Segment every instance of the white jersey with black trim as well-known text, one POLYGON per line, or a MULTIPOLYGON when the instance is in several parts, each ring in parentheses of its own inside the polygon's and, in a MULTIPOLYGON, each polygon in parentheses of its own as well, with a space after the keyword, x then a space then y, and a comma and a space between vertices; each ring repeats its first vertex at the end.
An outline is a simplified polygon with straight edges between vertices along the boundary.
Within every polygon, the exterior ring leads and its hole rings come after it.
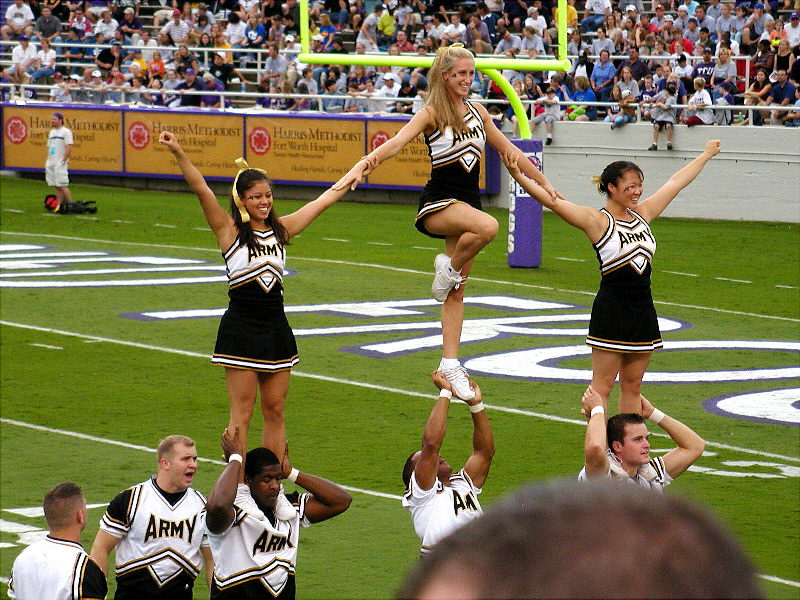
POLYGON ((468 474, 463 469, 449 477, 449 485, 444 485, 437 479, 429 490, 421 490, 412 472, 409 489, 402 498, 402 506, 410 512, 415 530, 422 543, 421 553, 425 554, 437 543, 455 530, 481 515, 482 509, 477 497, 483 491, 474 485, 468 474))
MULTIPOLYGON (((662 457, 653 457, 648 464, 640 466, 635 477, 630 477, 625 473, 616 457, 612 452, 608 451, 609 463, 609 470, 605 477, 609 479, 622 480, 641 487, 652 490, 662 492, 664 488, 672 482, 673 478, 668 474, 662 457)), ((589 480, 584 467, 579 474, 578 479, 582 481, 589 480)))
POLYGON ((48 536, 44 539, 32 544, 23 550, 13 563, 8 592, 9 598, 20 600, 63 600, 98 599, 106 598, 107 590, 106 578, 99 567, 78 543, 48 536))
POLYGON ((285 264, 285 248, 278 241, 273 231, 253 231, 258 245, 254 252, 246 245, 241 245, 238 237, 230 248, 223 254, 226 264, 229 283, 231 290, 255 280, 268 293, 276 283, 281 287, 283 286, 283 276, 285 264))
POLYGON ((206 498, 199 492, 189 487, 175 504, 170 503, 156 486, 155 478, 151 478, 124 491, 113 500, 100 522, 100 529, 113 536, 121 539, 116 549, 116 576, 120 585, 134 580, 137 587, 143 585, 142 574, 147 572, 146 584, 160 590, 184 574, 195 580, 203 565, 201 546, 209 546, 204 519, 206 498))
POLYGON ((599 211, 607 216, 608 225, 604 234, 598 242, 594 244, 600 264, 601 273, 605 277, 623 267, 628 266, 639 276, 646 275, 649 284, 649 267, 656 250, 656 241, 647 222, 634 210, 626 209, 632 218, 628 221, 614 218, 609 211, 604 208, 599 211))
POLYGON ((312 525, 305 515, 306 502, 312 494, 295 494, 286 496, 296 509, 296 517, 288 521, 275 520, 274 524, 267 519, 259 520, 234 506, 234 518, 230 526, 221 533, 208 532, 214 563, 213 585, 222 592, 257 579, 272 596, 278 596, 284 588, 290 575, 295 574, 300 528, 312 525))
POLYGON ((470 102, 466 101, 467 113, 464 117, 464 131, 456 132, 449 126, 424 137, 431 160, 431 177, 425 189, 444 192, 451 191, 459 198, 462 192, 477 194, 480 169, 480 160, 484 150, 486 141, 486 133, 483 120, 479 112, 470 102))

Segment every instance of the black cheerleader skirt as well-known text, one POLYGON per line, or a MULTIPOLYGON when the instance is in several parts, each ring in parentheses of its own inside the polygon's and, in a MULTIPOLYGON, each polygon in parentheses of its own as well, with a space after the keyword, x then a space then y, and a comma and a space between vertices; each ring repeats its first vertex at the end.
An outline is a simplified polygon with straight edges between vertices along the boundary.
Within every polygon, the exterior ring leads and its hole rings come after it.
POLYGON ((456 202, 463 202, 479 210, 483 210, 479 195, 466 195, 462 194, 457 198, 450 193, 444 193, 426 188, 423 191, 419 201, 418 211, 415 221, 415 227, 422 233, 430 237, 443 240, 446 236, 434 234, 428 231, 425 227, 424 222, 427 216, 439 211, 456 202))
POLYGON ((650 352, 663 347, 663 343, 649 286, 626 288, 601 285, 593 304, 586 344, 591 347, 614 352, 650 352))
POLYGON ((262 307, 257 310, 229 307, 224 314, 220 322, 212 363, 233 368, 271 373, 289 370, 299 362, 298 351, 294 335, 281 305, 262 307))

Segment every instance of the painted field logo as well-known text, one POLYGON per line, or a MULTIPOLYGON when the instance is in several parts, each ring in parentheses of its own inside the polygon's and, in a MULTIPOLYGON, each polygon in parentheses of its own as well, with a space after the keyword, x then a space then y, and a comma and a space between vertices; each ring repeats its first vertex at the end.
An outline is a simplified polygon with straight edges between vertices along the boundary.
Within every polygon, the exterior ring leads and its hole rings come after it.
POLYGON ((6 124, 6 136, 13 144, 20 144, 27 138, 28 130, 26 123, 22 118, 16 117, 11 117, 6 124))
POLYGON ((149 145, 151 137, 149 129, 146 124, 140 121, 133 122, 128 129, 127 135, 129 143, 137 150, 143 150, 149 145))
POLYGON ((369 142, 370 152, 376 149, 388 141, 390 137, 387 133, 382 131, 377 131, 370 139, 370 144, 369 142))
POLYGON ((267 129, 260 127, 254 127, 250 132, 248 138, 249 146, 256 154, 261 155, 266 154, 271 149, 271 138, 267 129))

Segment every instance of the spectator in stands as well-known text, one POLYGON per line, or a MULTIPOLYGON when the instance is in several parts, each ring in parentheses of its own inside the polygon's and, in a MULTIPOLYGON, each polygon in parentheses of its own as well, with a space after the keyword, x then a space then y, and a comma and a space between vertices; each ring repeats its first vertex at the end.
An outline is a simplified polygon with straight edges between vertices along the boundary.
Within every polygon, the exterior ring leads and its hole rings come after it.
POLYGON ((17 39, 22 35, 30 36, 34 30, 32 26, 34 19, 34 15, 29 5, 22 0, 16 0, 6 9, 5 18, 6 23, 0 29, 0 36, 4 40, 17 39))
MULTIPOLYGON (((766 104, 771 105, 786 106, 795 101, 795 87, 788 79, 788 75, 785 69, 777 70, 776 76, 777 80, 772 85, 769 95, 766 100, 766 104)), ((782 111, 773 110, 769 113, 771 125, 782 125, 789 113, 782 111)))
POLYGON ((716 24, 715 19, 707 14, 704 6, 700 5, 695 11, 694 17, 697 21, 698 26, 700 29, 705 28, 709 30, 709 32, 716 32, 716 24))
POLYGON ((614 50, 614 44, 611 40, 607 38, 605 27, 599 27, 596 31, 596 37, 591 43, 591 51, 592 55, 600 56, 601 51, 606 50, 609 54, 613 54, 614 50))
POLYGON ((125 37, 126 44, 134 44, 139 40, 144 29, 142 23, 136 15, 135 9, 132 7, 128 7, 123 10, 121 21, 120 19, 118 29, 125 37))
MULTIPOLYGON (((210 73, 225 86, 229 84, 233 78, 238 78, 240 82, 249 82, 243 73, 234 67, 233 64, 225 61, 224 53, 218 52, 213 55, 213 63, 209 69, 210 73)), ((263 87, 268 88, 270 84, 265 84, 263 87)), ((287 74, 283 73, 284 77, 287 74)))
POLYGON ((547 21, 536 6, 530 6, 527 11, 528 15, 524 22, 522 29, 524 32, 524 28, 533 27, 538 35, 549 44, 550 40, 548 30, 547 21))
MULTIPOLYGON (((268 55, 263 68, 264 72, 261 81, 261 85, 267 87, 272 84, 281 87, 289 67, 288 62, 285 57, 280 54, 276 44, 268 44, 268 55)), ((222 60, 215 53, 215 65, 217 60, 222 60)))
POLYGON ((511 31, 507 28, 503 28, 500 40, 495 47, 494 52, 495 55, 503 55, 508 50, 512 49, 518 52, 522 47, 522 41, 520 37, 511 33, 511 31))
POLYGON ((362 90, 360 90, 358 85, 354 82, 349 82, 348 85, 347 95, 350 96, 345 100, 343 112, 348 113, 360 113, 366 111, 366 101, 361 94, 362 94, 362 90))
MULTIPOLYGON (((576 0, 568 0, 567 7, 567 28, 577 32, 579 27, 578 14, 575 8, 576 0)), ((557 35, 556 26, 557 28, 558 9, 556 5, 553 10, 553 21, 551 26, 548 30, 548 33, 551 40, 556 39, 557 35)), ((567 35, 571 35, 570 30, 567 35)))
POLYGON ((712 54, 716 56, 716 50, 717 46, 711 38, 708 28, 702 27, 699 32, 699 38, 696 44, 705 48, 711 50, 712 54))
POLYGON ((761 2, 756 2, 753 7, 753 12, 745 24, 742 33, 741 46, 748 47, 759 40, 766 29, 766 23, 774 20, 772 16, 765 10, 765 5, 761 2))
POLYGON ((569 106, 562 117, 562 120, 567 119, 571 121, 594 121, 596 118, 596 107, 581 103, 588 102, 596 102, 596 96, 591 88, 589 80, 586 76, 579 75, 574 78, 576 90, 570 95, 567 86, 561 86, 561 90, 564 95, 565 100, 575 102, 569 106))
POLYGON ((379 98, 388 99, 381 107, 381 112, 391 112, 394 110, 395 102, 400 90, 400 80, 398 76, 391 72, 387 72, 382 75, 383 86, 372 95, 373 98, 379 98))
POLYGON ((164 106, 164 99, 162 79, 159 77, 152 77, 147 87, 147 92, 142 94, 142 102, 152 106, 164 106))
POLYGON ((800 47, 800 13, 796 10, 789 15, 789 22, 784 25, 785 36, 791 48, 794 49, 800 47))
MULTIPOLYGON (((187 68, 184 72, 185 76, 184 80, 176 86, 175 90, 180 92, 183 91, 203 91, 203 86, 201 82, 197 77, 195 69, 191 68, 187 68)), ((179 96, 179 106, 184 107, 196 107, 200 106, 200 100, 201 96, 197 94, 185 94, 179 96)))
POLYGON ((149 80, 152 81, 156 77, 162 80, 165 76, 165 64, 159 51, 155 51, 153 54, 152 60, 147 63, 147 71, 149 80))
MULTIPOLYGON (((158 47, 158 42, 151 38, 150 32, 147 30, 143 30, 141 36, 134 45, 142 48, 142 58, 149 63, 153 58, 155 52, 154 48, 158 47)), ((167 50, 161 51, 161 58, 167 63, 171 58, 171 52, 167 50)), ((117 36, 122 34, 118 31, 117 36)))
POLYGON ((584 77, 590 82, 595 63, 590 59, 590 49, 584 49, 577 58, 574 68, 571 73, 573 78, 584 77))
POLYGON ((79 30, 80 31, 79 38, 84 41, 91 42, 94 40, 93 30, 93 26, 90 20, 85 15, 82 7, 78 6, 72 12, 73 16, 68 23, 68 27, 79 30))
POLYGON ((126 65, 129 71, 137 70, 136 74, 146 79, 148 71, 148 63, 143 59, 141 48, 136 48, 131 52, 123 57, 123 64, 126 65))
POLYGON ((781 39, 778 45, 775 55, 775 72, 782 69, 787 71, 787 74, 791 69, 792 65, 796 58, 787 39, 781 39))
POLYGON ((677 110, 675 106, 678 102, 678 92, 677 83, 674 79, 667 82, 666 88, 653 97, 653 102, 650 114, 653 124, 653 140, 651 145, 647 150, 654 151, 658 151, 658 138, 661 130, 666 130, 667 146, 667 150, 673 150, 672 139, 674 127, 677 117, 677 110))
POLYGON ((109 40, 113 40, 115 33, 120 24, 112 17, 110 9, 106 7, 102 10, 100 19, 94 25, 95 42, 99 44, 109 40))
POLYGON ((63 55, 64 60, 69 64, 71 72, 76 73, 78 68, 83 62, 86 52, 84 43, 80 40, 79 36, 80 32, 76 29, 68 29, 66 42, 70 45, 62 48, 63 55))
MULTIPOLYGON (((769 79, 769 72, 764 69, 759 69, 754 77, 750 86, 744 93, 744 104, 748 106, 757 106, 766 104, 767 98, 769 97, 772 85, 769 79)), ((747 125, 752 121, 753 125, 761 125, 763 122, 761 111, 754 111, 746 113, 745 119, 736 123, 736 125, 747 125)))
POLYGON ((613 65, 609 60, 609 51, 603 50, 600 54, 599 62, 594 67, 590 79, 593 90, 599 101, 604 102, 608 101, 611 94, 611 89, 614 84, 616 71, 613 65))
POLYGON ((102 72, 98 69, 93 69, 91 73, 91 80, 86 84, 85 101, 91 104, 102 105, 105 100, 106 84, 103 78, 102 72))
POLYGON ((224 98, 219 93, 225 91, 225 88, 211 73, 207 72, 202 76, 203 84, 202 89, 207 93, 198 97, 200 107, 219 108, 223 107, 224 98))
POLYGON ((383 5, 379 3, 375 5, 371 14, 364 19, 359 30, 356 42, 364 45, 366 49, 371 52, 375 52, 378 50, 377 37, 377 26, 384 10, 383 5))
POLYGON ((712 99, 716 100, 715 95, 721 93, 719 89, 723 82, 730 82, 735 86, 737 79, 737 73, 736 66, 732 59, 729 51, 723 48, 720 52, 713 72, 709 82, 712 89, 712 99))
MULTIPOLYGON (((712 30, 716 35, 717 40, 721 40, 721 33, 735 33, 733 30, 734 19, 731 7, 729 4, 722 4, 721 7, 719 16, 715 18, 715 24, 713 30, 712 30)), ((712 9, 709 6, 709 11, 712 9)))
POLYGON ((702 60, 700 63, 695 64, 692 74, 692 80, 700 77, 704 79, 706 83, 706 87, 710 86, 713 75, 716 68, 716 64, 712 57, 712 52, 708 49, 703 49, 702 60))
POLYGON ((134 15, 138 18, 141 5, 141 0, 112 0, 111 5, 112 8, 118 21, 122 20, 127 13, 128 9, 132 10, 134 15))
MULTIPOLYGON (((583 54, 584 50, 591 52, 590 46, 583 39, 579 30, 575 28, 571 29, 568 29, 568 33, 569 39, 567 47, 567 54, 573 56, 578 56, 583 54)), ((573 70, 577 65, 579 59, 573 59, 573 70)))
POLYGON ((51 76, 55 73, 56 63, 56 51, 51 46, 49 42, 45 37, 40 40, 40 48, 36 54, 35 60, 33 64, 34 69, 31 75, 31 83, 36 84, 39 79, 51 76))
POLYGON ((708 92, 705 88, 706 84, 706 80, 702 77, 696 77, 693 82, 694 86, 694 93, 688 101, 689 109, 686 110, 683 116, 683 122, 689 127, 697 125, 708 125, 713 124, 714 120, 713 110, 710 108, 712 104, 711 98, 708 92))
POLYGON ((167 65, 165 68, 165 77, 162 83, 162 88, 165 92, 163 96, 163 102, 165 106, 171 106, 177 101, 178 97, 176 94, 172 93, 180 84, 182 80, 178 76, 176 69, 172 66, 167 65))
POLYGON ((391 46, 398 49, 402 53, 409 53, 414 51, 414 45, 408 41, 406 32, 401 29, 397 31, 395 43, 391 46))
POLYGON ((111 73, 111 80, 108 84, 106 90, 106 99, 112 102, 119 103, 126 102, 127 100, 125 92, 130 89, 130 83, 126 81, 124 74, 119 71, 115 71, 111 73))
MULTIPOLYGON (((261 23, 258 22, 258 17, 252 14, 247 19, 244 35, 240 42, 240 48, 259 49, 265 47, 266 35, 266 31, 261 23)), ((254 53, 242 53, 240 56, 240 64, 245 65, 249 62, 257 62, 257 55, 254 53)))
POLYGON ((515 31, 519 31, 522 25, 523 21, 527 16, 527 10, 530 4, 524 0, 504 0, 502 12, 503 18, 503 24, 507 29, 511 29, 515 31))
POLYGON ((7 73, 12 82, 20 84, 27 82, 29 75, 29 69, 32 73, 36 63, 37 48, 31 44, 27 35, 21 34, 18 38, 18 44, 13 47, 11 54, 11 65, 7 73))
POLYGON ((95 61, 96 66, 104 72, 106 76, 112 71, 121 71, 123 64, 123 60, 121 44, 118 42, 114 42, 111 46, 103 49, 96 58, 95 61))
POLYGON ((63 74, 60 71, 56 71, 53 75, 54 82, 49 92, 49 98, 51 102, 57 102, 61 103, 72 102, 70 84, 73 80, 69 77, 65 78, 63 74))
POLYGON ((795 109, 785 113, 784 120, 784 125, 787 127, 800 127, 800 86, 795 86, 795 100, 794 105, 795 109))
POLYGON ((378 21, 377 28, 377 37, 378 47, 384 51, 385 51, 394 39, 396 27, 396 21, 393 15, 393 11, 390 9, 383 12, 378 21))
POLYGON ((637 101, 640 95, 640 89, 637 81, 633 77, 631 69, 629 66, 623 66, 620 71, 620 74, 616 84, 620 88, 620 92, 629 91, 633 101, 637 101))
POLYGON ((172 19, 161 30, 159 34, 159 44, 162 46, 177 46, 188 43, 190 27, 181 19, 181 11, 177 8, 172 11, 172 19))
MULTIPOLYGON (((181 45, 173 55, 171 63, 178 69, 182 69, 185 73, 185 69, 192 68, 196 74, 199 70, 199 63, 196 55, 190 51, 186 45, 181 45)), ((226 57, 228 56, 226 52, 226 57)))
POLYGON ((581 22, 581 27, 584 32, 596 31, 605 21, 607 15, 611 14, 611 5, 609 0, 587 0, 585 4, 584 18, 581 22))
POLYGON ((61 20, 52 14, 52 8, 46 4, 41 6, 41 16, 35 22, 32 29, 32 39, 40 41, 45 39, 49 42, 61 42, 62 24, 61 20))
POLYGON ((413 114, 413 100, 417 95, 417 89, 408 81, 404 81, 400 84, 400 88, 397 96, 398 100, 395 104, 392 112, 404 114, 413 114))
POLYGON ((640 59, 639 50, 637 46, 630 46, 628 53, 628 59, 621 62, 617 73, 618 78, 621 74, 623 69, 626 67, 630 68, 633 79, 637 82, 643 81, 644 77, 651 72, 646 63, 640 59))
POLYGON ((603 121, 610 123, 611 129, 619 128, 630 122, 636 122, 635 108, 630 105, 636 101, 629 89, 622 90, 619 85, 615 85, 612 89, 612 95, 611 100, 617 103, 606 109, 606 116, 603 121))
POLYGON ((456 43, 466 44, 467 38, 467 27, 461 22, 461 18, 459 14, 453 14, 450 18, 450 24, 445 29, 442 39, 443 43, 449 44, 456 43))
POLYGON ((520 49, 522 52, 527 53, 529 57, 534 58, 539 56, 545 54, 544 42, 542 38, 538 33, 538 29, 532 26, 525 26, 522 31, 522 35, 520 49))
POLYGON ((774 68, 775 55, 770 45, 768 40, 760 40, 757 46, 757 50, 751 60, 751 76, 760 69, 764 69, 771 73, 774 68))
POLYGON ((545 91, 544 95, 534 100, 534 104, 543 106, 545 110, 541 113, 536 115, 531 121, 532 130, 535 130, 540 123, 545 123, 546 131, 546 138, 545 145, 551 145, 553 141, 553 137, 554 123, 559 120, 561 110, 556 95, 556 91, 552 86, 548 86, 545 91))
MULTIPOLYGON (((325 112, 343 112, 345 101, 343 98, 322 98, 322 107, 325 112)), ((322 96, 340 96, 340 91, 336 88, 337 82, 331 79, 330 79, 325 82, 325 88, 322 96)))

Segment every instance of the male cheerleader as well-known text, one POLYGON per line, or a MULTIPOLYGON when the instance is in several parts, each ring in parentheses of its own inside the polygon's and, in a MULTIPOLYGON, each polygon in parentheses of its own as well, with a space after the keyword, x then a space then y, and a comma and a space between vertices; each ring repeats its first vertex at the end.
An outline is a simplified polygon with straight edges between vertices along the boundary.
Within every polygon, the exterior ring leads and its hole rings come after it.
POLYGON ((300 472, 290 464, 286 453, 282 463, 272 451, 262 447, 253 449, 246 453, 244 480, 256 504, 267 519, 257 519, 235 504, 240 471, 242 467, 241 443, 237 426, 229 437, 227 428, 222 437, 222 447, 227 464, 208 499, 206 521, 215 565, 210 598, 214 600, 294 599, 296 562, 300 528, 329 519, 347 510, 351 502, 351 496, 341 486, 322 478, 300 472), (296 510, 295 518, 288 520, 278 520, 275 515, 276 502, 284 478, 306 489, 309 493, 291 493, 286 496, 296 510))
POLYGON ((214 566, 203 522, 205 496, 190 487, 197 468, 197 454, 194 441, 186 436, 172 435, 161 441, 157 450, 158 474, 118 494, 111 502, 101 521, 91 552, 92 556, 107 574, 110 551, 116 547, 116 600, 163 598, 173 600, 191 600, 194 580, 205 565, 207 581, 214 566))
POLYGON ((453 394, 451 385, 440 371, 434 371, 431 376, 440 393, 427 421, 423 434, 422 449, 411 454, 405 464, 402 476, 407 489, 401 504, 410 512, 416 532, 422 542, 421 553, 426 554, 432 546, 458 528, 483 514, 477 498, 488 475, 494 452, 493 434, 482 401, 481 390, 474 381, 468 382, 475 396, 467 402, 473 420, 473 452, 462 469, 454 475, 449 464, 441 458, 439 452, 445 436, 448 411, 453 394))
POLYGON ((641 397, 641 415, 634 413, 613 415, 606 424, 602 397, 590 385, 582 397, 582 413, 587 417, 587 428, 585 440, 585 465, 579 475, 579 479, 601 477, 625 480, 645 488, 650 488, 660 491, 674 479, 683 473, 703 454, 705 441, 687 426, 657 409, 645 398, 641 397), (678 446, 661 457, 650 457, 649 434, 643 419, 649 419, 666 431, 678 446))
POLYGON ((85 498, 80 487, 71 483, 62 483, 51 489, 44 497, 43 508, 49 531, 46 538, 27 547, 14 561, 8 591, 9 598, 20 600, 71 600, 76 597, 87 600, 104 599, 107 593, 107 585, 104 573, 80 545, 80 534, 86 527, 88 516, 85 498))

